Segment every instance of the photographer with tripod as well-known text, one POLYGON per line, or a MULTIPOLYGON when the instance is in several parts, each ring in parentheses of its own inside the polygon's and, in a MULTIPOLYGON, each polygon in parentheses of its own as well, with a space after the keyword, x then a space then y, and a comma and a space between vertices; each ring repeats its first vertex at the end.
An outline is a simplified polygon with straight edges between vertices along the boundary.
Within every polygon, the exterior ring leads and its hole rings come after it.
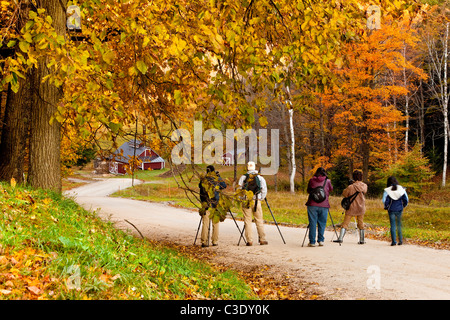
POLYGON ((216 208, 220 198, 220 193, 218 189, 225 189, 227 186, 217 170, 216 172, 214 166, 210 165, 206 168, 206 176, 199 181, 200 195, 200 199, 202 206, 198 213, 202 216, 202 224, 201 239, 202 247, 209 247, 209 239, 211 223, 213 228, 212 235, 212 246, 218 246, 219 228, 219 221, 214 222, 208 211, 209 208, 216 208))
POLYGON ((248 170, 246 174, 242 175, 238 183, 241 189, 253 192, 253 198, 244 200, 242 207, 244 218, 245 237, 247 241, 247 246, 252 246, 253 242, 252 221, 253 216, 254 216, 259 238, 260 245, 267 245, 266 237, 264 229, 264 223, 261 202, 264 201, 267 194, 267 185, 265 180, 262 176, 261 177, 256 169, 255 162, 251 161, 246 165, 248 170))
POLYGON ((323 246, 324 238, 324 233, 327 221, 328 214, 330 206, 329 201, 329 195, 333 189, 331 182, 327 176, 326 170, 320 166, 316 171, 313 177, 309 181, 307 189, 309 196, 306 203, 309 223, 308 225, 309 231, 309 247, 315 247, 316 239, 316 226, 318 230, 317 239, 319 246, 323 246))
POLYGON ((362 181, 363 175, 361 171, 355 170, 353 173, 353 182, 344 190, 342 195, 346 198, 351 197, 353 199, 349 207, 345 212, 344 220, 341 226, 340 234, 337 240, 333 242, 342 243, 347 229, 349 224, 352 217, 356 217, 357 223, 357 227, 359 231, 359 240, 358 244, 365 244, 364 225, 363 219, 366 210, 365 203, 365 195, 368 190, 368 186, 362 181))

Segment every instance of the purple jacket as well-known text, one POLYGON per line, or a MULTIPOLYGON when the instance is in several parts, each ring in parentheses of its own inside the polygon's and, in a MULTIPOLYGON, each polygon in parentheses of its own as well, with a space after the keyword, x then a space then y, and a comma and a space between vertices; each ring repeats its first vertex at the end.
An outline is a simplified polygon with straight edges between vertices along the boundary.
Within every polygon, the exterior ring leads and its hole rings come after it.
MULTIPOLYGON (((306 202, 306 206, 314 206, 321 207, 330 208, 329 200, 329 195, 330 193, 333 189, 330 179, 327 179, 327 181, 324 188, 325 190, 326 195, 326 199, 322 202, 321 203, 317 203, 312 200, 311 201, 308 197, 308 201, 306 202)), ((310 179, 308 185, 307 189, 308 195, 312 189, 323 185, 326 177, 324 176, 314 176, 314 177, 310 179)))

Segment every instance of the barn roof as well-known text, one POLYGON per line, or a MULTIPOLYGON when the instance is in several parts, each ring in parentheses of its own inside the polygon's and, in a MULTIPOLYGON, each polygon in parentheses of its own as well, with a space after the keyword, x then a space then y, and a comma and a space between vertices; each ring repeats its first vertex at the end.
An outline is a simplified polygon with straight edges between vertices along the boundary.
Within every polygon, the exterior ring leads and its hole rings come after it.
POLYGON ((129 158, 136 154, 137 156, 141 154, 146 150, 150 150, 157 154, 149 157, 148 156, 140 157, 140 160, 144 162, 165 162, 165 160, 160 157, 156 152, 149 147, 145 146, 141 141, 137 140, 131 140, 124 143, 114 152, 115 160, 123 162, 128 162, 129 158), (124 150, 121 156, 120 153, 124 150), (137 148, 134 147, 137 146, 137 148), (136 148, 136 153, 135 151, 136 148))
MULTIPOLYGON (((247 149, 245 148, 241 148, 237 149, 237 154, 238 156, 243 154, 247 152, 247 149)), ((224 152, 223 156, 226 156, 227 154, 234 155, 234 151, 233 149, 231 150, 226 150, 226 152, 224 152)), ((249 153, 256 153, 258 149, 254 148, 250 150, 249 151, 248 149, 249 153)))

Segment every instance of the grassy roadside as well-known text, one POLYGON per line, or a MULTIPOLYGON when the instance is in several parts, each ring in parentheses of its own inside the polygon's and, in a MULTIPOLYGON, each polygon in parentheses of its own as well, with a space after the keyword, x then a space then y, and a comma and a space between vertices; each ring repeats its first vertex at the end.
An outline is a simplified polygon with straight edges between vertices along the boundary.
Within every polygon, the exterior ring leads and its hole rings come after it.
MULTIPOLYGON (((421 199, 411 201, 408 207, 404 210, 403 221, 404 228, 403 233, 408 242, 439 248, 450 249, 450 188, 442 189, 432 189, 424 194, 421 199)), ((177 206, 195 209, 198 203, 193 196, 189 194, 193 201, 189 201, 184 190, 178 186, 175 180, 169 177, 164 178, 159 176, 166 171, 137 171, 135 178, 148 182, 117 193, 113 196, 128 197, 141 200, 164 202, 177 206)), ((272 178, 267 178, 269 188, 268 201, 278 223, 304 227, 308 224, 305 204, 308 196, 299 192, 293 195, 286 191, 274 191, 272 178)), ((365 218, 368 236, 390 241, 389 220, 387 213, 384 209, 379 198, 367 198, 366 203, 367 212, 365 218)), ((341 197, 331 196, 330 200, 332 220, 338 225, 343 219, 342 210, 340 206, 341 197)), ((233 175, 232 168, 228 167, 220 167, 220 172, 223 178, 228 181, 229 187, 224 191, 230 194, 232 193, 231 183, 233 175)), ((265 220, 269 222, 274 221, 267 207, 263 206, 265 220)), ((187 184, 194 190, 198 190, 198 179, 194 178, 187 184)), ((241 208, 231 208, 237 217, 241 217, 241 208)), ((286 176, 281 174, 278 183, 286 183, 286 176)), ((332 222, 328 218, 329 228, 332 222)), ((243 169, 241 167, 238 176, 243 169)))
POLYGON ((245 283, 236 272, 223 270, 184 254, 178 250, 137 238, 115 229, 112 224, 104 222, 95 215, 81 208, 73 201, 51 192, 42 190, 30 190, 17 186, 0 183, 0 299, 157 299, 257 299, 250 286, 245 283))

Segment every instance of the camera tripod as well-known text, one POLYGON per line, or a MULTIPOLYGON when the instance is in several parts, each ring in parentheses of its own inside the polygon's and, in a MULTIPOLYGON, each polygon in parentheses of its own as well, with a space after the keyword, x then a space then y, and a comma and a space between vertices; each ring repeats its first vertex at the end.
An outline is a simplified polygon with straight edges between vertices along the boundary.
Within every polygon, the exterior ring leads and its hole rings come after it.
MULTIPOLYGON (((352 217, 354 218, 355 230, 358 235, 358 224, 356 216, 352 217)), ((361 236, 360 234, 360 238, 358 243, 362 242, 364 240, 361 240, 361 236)), ((343 211, 342 214, 343 216, 345 213, 345 211, 343 211)), ((338 242, 340 244, 343 242, 334 241, 334 242, 338 242)), ((337 239, 339 239, 339 238, 336 233, 337 239)), ((333 241, 334 235, 333 236, 333 237, 331 241, 333 241)))
MULTIPOLYGON (((231 216, 241 236, 241 238, 244 231, 243 229, 241 233, 241 230, 238 225, 233 214, 229 208, 228 211, 228 212, 231 216)), ((201 216, 197 230, 196 236, 194 242, 194 246, 196 243, 196 239, 197 241, 199 231, 203 220, 203 216, 201 216)), ((212 221, 211 223, 212 218, 208 221, 210 222, 208 228, 208 244, 209 246, 210 233, 211 225, 212 221)), ((245 239, 244 238, 244 242, 247 243, 245 239)), ((245 229, 245 226, 244 227, 245 229)))
MULTIPOLYGON (((335 225, 331 214, 330 209, 328 209, 328 213, 332 223, 336 236, 338 237, 337 234, 336 226, 335 225)), ((305 233, 304 240, 303 238, 302 248, 304 245, 304 243, 307 235, 309 231, 310 226, 308 223, 307 229, 305 233)), ((338 244, 341 246, 341 243, 338 244)), ((334 238, 334 235, 333 236, 334 238)))
MULTIPOLYGON (((265 201, 268 207, 273 219, 275 224, 282 239, 284 244, 286 244, 286 243, 278 225, 278 224, 274 216, 270 206, 267 200, 267 198, 265 198, 265 201)), ((239 242, 238 241, 238 246, 239 246, 241 239, 245 238, 244 237, 243 235, 245 230, 245 224, 244 227, 240 235, 239 242)), ((255 202, 255 210, 256 208, 258 199, 256 199, 255 202)), ((245 239, 244 240, 245 242, 245 239)))

